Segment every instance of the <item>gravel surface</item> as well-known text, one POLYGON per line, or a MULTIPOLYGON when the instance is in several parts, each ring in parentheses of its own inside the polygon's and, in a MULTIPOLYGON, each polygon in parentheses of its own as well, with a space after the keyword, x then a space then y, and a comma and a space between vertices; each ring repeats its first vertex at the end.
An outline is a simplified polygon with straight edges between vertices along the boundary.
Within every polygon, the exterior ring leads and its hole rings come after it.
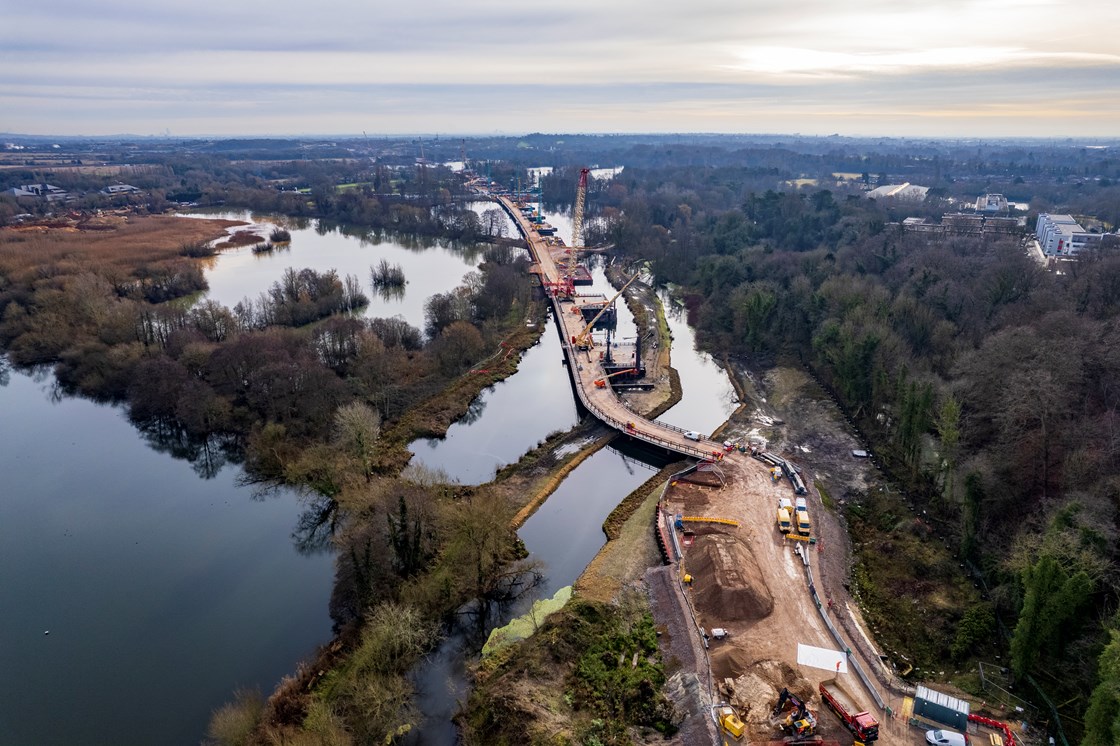
POLYGON ((670 681, 666 688, 679 712, 685 716, 678 732, 670 743, 686 745, 710 743, 719 744, 720 740, 711 718, 707 716, 711 703, 708 693, 708 664, 702 645, 676 580, 677 567, 673 566, 660 566, 647 571, 644 578, 649 590, 651 609, 659 634, 659 643, 670 681))

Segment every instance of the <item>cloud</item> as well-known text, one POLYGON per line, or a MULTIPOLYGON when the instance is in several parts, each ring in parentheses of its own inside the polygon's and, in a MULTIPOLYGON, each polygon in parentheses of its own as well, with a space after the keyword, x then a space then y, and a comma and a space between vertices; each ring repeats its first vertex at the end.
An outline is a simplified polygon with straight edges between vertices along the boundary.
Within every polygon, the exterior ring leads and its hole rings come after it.
POLYGON ((841 131, 942 130, 969 125, 947 121, 936 112, 976 113, 976 126, 1050 134, 1118 134, 1118 121, 1095 116, 1120 94, 1120 49, 1114 35, 1098 33, 1120 23, 1120 5, 1087 0, 1076 8, 1044 0, 851 0, 843 4, 827 0, 695 0, 689 3, 583 0, 558 3, 428 0, 423 3, 262 0, 162 4, 132 0, 58 0, 9 8, 0 33, 0 129, 46 133, 178 132, 201 133, 583 130, 608 131, 841 131), (1096 109, 1069 102, 1099 101, 1096 109))

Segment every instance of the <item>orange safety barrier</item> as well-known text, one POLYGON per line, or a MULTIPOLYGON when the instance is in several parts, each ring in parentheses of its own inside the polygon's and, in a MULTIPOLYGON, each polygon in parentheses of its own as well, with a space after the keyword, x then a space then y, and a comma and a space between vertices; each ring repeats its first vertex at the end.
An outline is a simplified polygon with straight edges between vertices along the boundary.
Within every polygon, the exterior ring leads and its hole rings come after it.
POLYGON ((975 714, 969 714, 968 719, 973 722, 976 722, 1001 731, 1003 733, 1005 746, 1017 746, 1017 742, 1009 726, 1005 723, 983 716, 975 714))

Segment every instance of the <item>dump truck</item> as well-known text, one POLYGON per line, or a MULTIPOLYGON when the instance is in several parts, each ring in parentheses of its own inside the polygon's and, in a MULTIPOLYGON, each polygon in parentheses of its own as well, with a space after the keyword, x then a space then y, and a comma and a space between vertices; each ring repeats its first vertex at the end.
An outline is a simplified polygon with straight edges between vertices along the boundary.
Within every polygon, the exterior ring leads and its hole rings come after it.
POLYGON ((803 536, 809 537, 811 533, 811 525, 809 517, 806 498, 798 496, 795 500, 795 510, 794 517, 798 533, 803 536))
POLYGON ((788 498, 778 498, 777 521, 778 530, 783 534, 787 534, 791 532, 792 528, 792 505, 788 498))
POLYGON ((796 512, 796 524, 798 533, 806 537, 811 536, 811 525, 808 512, 804 509, 798 509, 796 512))
POLYGON ((876 718, 870 713, 858 706, 855 700, 836 679, 821 682, 819 689, 823 701, 829 705, 858 740, 866 744, 877 740, 879 724, 876 718))

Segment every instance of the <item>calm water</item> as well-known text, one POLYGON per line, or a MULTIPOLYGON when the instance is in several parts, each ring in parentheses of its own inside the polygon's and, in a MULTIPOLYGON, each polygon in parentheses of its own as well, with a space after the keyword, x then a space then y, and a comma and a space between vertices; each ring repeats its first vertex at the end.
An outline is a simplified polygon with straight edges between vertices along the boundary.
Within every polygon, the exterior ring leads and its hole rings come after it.
MULTIPOLYGON (((515 375, 485 390, 472 404, 466 416, 451 426, 445 438, 416 440, 408 446, 416 462, 445 471, 450 478, 464 484, 481 484, 493 478, 496 469, 513 462, 552 432, 569 429, 580 420, 554 321, 550 314, 540 342, 526 353, 515 375)), ((616 304, 618 312, 616 339, 633 339, 637 331, 633 317, 621 298, 616 304)), ((610 285, 600 265, 593 270, 594 286, 578 288, 581 293, 600 293, 610 297, 616 292, 610 285)))
POLYGON ((273 216, 252 215, 247 212, 196 215, 250 221, 257 227, 256 233, 266 237, 273 226, 282 225, 293 234, 290 247, 256 255, 249 247, 225 250, 208 264, 205 275, 210 287, 206 296, 230 308, 247 297, 255 300, 278 280, 287 268, 311 268, 317 271, 336 270, 339 276, 355 275, 371 301, 363 314, 368 317, 403 317, 410 325, 424 329, 424 303, 434 294, 449 291, 461 284, 464 275, 476 268, 481 258, 479 247, 454 247, 428 242, 403 243, 400 239, 389 239, 367 231, 344 229, 313 220, 304 225, 273 216), (382 260, 402 267, 407 283, 402 292, 389 295, 377 292, 371 286, 370 269, 382 260))
POLYGON ((212 479, 202 480, 188 463, 152 449, 117 408, 73 398, 51 400, 52 379, 11 372, 7 385, 0 387, 0 472, 5 476, 0 506, 0 744, 191 744, 202 738, 211 711, 229 699, 235 687, 257 687, 266 693, 331 634, 327 606, 333 578, 333 557, 328 554, 299 555, 291 538, 303 507, 290 491, 262 499, 236 483, 241 469, 228 465, 212 479))
POLYGON ((601 524, 623 498, 651 477, 666 461, 634 449, 620 439, 615 445, 598 451, 577 467, 519 530, 519 535, 532 555, 544 564, 545 581, 537 596, 542 598, 552 596, 558 589, 574 582, 606 541, 601 524))
POLYGON ((526 451, 555 431, 571 429, 579 419, 554 321, 551 314, 538 344, 526 352, 515 375, 487 389, 473 402, 467 415, 450 427, 444 439, 421 439, 410 444, 414 462, 444 470, 449 477, 463 484, 479 484, 492 480, 497 468, 515 461, 526 451))
POLYGON ((737 406, 737 396, 726 373, 709 354, 696 349, 694 332, 688 324, 684 306, 670 297, 668 293, 662 292, 660 296, 672 336, 671 364, 679 373, 683 389, 681 401, 658 419, 681 428, 709 434, 725 422, 737 406))

